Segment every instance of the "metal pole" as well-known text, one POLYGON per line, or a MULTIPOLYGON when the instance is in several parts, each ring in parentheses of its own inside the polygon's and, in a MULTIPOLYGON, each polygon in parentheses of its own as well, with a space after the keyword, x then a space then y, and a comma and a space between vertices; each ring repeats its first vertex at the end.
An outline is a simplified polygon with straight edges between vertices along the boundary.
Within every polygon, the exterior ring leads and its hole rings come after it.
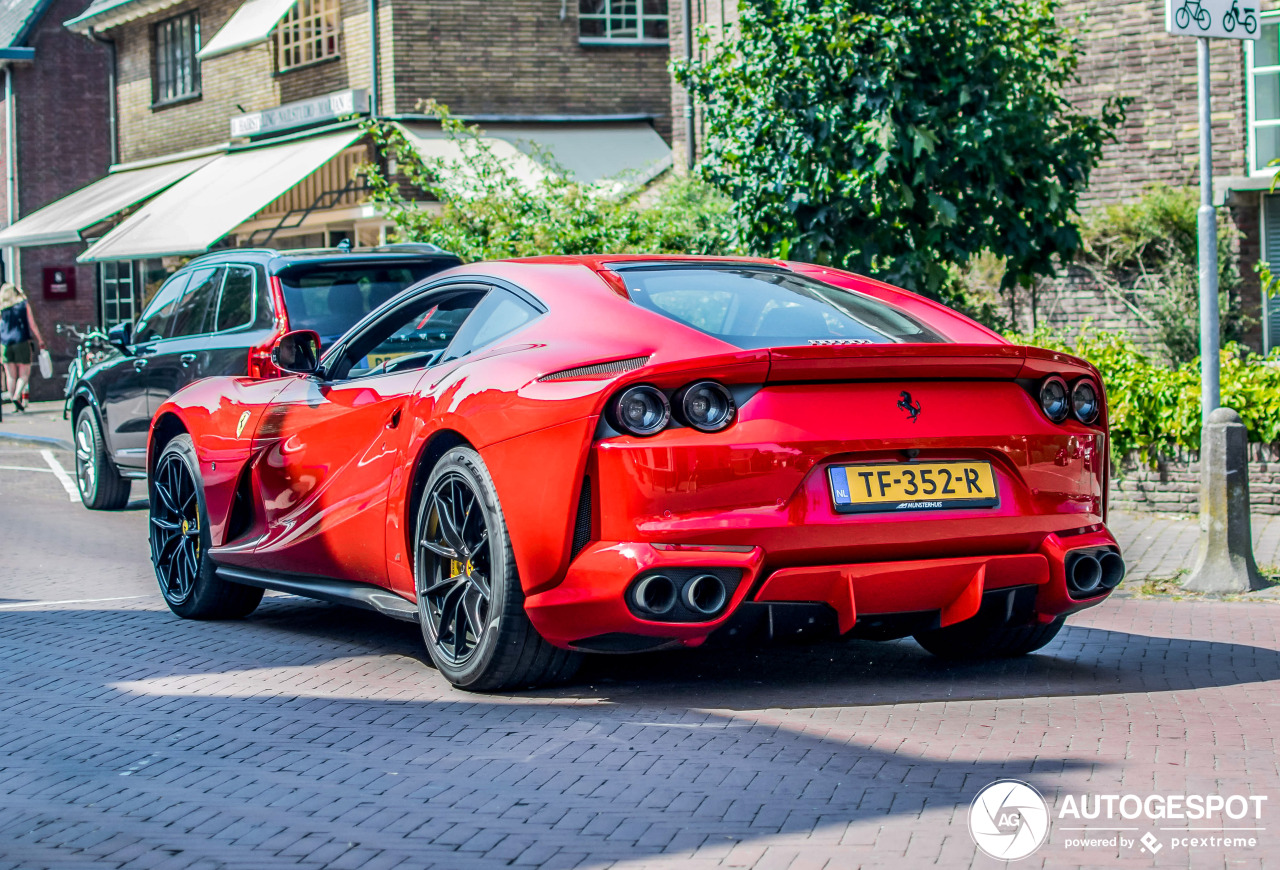
POLYGON ((1220 404, 1220 376, 1217 235, 1216 215, 1212 198, 1212 152, 1209 38, 1199 37, 1197 41, 1199 92, 1200 154, 1200 204, 1197 216, 1200 302, 1200 322, 1202 389, 1202 426, 1207 426, 1209 416, 1220 404))
MULTIPOLYGON (((686 128, 686 166, 690 171, 696 166, 696 118, 694 110, 694 101, 692 92, 686 88, 685 120, 686 128)), ((682 9, 684 30, 683 35, 685 59, 690 63, 693 58, 693 30, 694 26, 691 0, 684 0, 682 9)))

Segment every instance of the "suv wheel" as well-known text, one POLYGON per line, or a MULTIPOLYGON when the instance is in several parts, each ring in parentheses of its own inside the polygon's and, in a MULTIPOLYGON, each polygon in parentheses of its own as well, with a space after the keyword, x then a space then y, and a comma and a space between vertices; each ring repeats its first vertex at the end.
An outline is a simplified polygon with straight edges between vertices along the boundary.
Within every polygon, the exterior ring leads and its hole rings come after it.
POLYGON ((77 416, 75 428, 75 460, 77 485, 82 502, 87 508, 95 510, 120 510, 128 503, 131 487, 129 481, 120 476, 114 464, 107 455, 103 435, 96 415, 91 407, 83 407, 77 416))

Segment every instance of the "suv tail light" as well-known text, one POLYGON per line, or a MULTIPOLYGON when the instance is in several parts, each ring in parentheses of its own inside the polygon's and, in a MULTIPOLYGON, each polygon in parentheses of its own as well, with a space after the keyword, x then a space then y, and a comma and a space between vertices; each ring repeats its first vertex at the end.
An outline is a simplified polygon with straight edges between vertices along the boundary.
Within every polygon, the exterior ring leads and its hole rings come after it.
POLYGON ((278 276, 271 276, 268 280, 269 294, 274 316, 274 326, 272 334, 264 343, 250 348, 247 363, 247 375, 252 378, 269 378, 280 377, 282 373, 271 360, 271 352, 277 340, 290 330, 284 300, 282 286, 278 276))

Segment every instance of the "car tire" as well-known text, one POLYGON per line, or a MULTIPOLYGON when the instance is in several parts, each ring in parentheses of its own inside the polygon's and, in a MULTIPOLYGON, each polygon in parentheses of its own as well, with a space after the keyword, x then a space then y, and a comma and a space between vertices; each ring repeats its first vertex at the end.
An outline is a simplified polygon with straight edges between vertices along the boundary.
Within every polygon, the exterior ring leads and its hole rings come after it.
POLYGON ((169 441, 160 455, 149 481, 150 531, 151 556, 162 595, 171 610, 181 618, 205 620, 242 618, 252 612, 263 598, 263 589, 230 582, 217 577, 209 552, 211 544, 208 515, 198 462, 191 437, 183 433, 169 441))
POLYGON ((125 507, 129 500, 131 485, 129 480, 122 478, 108 455, 101 427, 96 414, 91 407, 86 406, 80 410, 76 418, 74 433, 75 445, 76 481, 81 500, 85 507, 94 510, 119 510, 125 507))
POLYGON ((524 597, 508 531, 491 476, 477 451, 459 446, 447 452, 434 467, 425 488, 415 530, 414 575, 422 634, 432 661, 443 676, 456 687, 479 692, 535 687, 568 680, 576 671, 582 658, 579 653, 554 647, 537 634, 524 609, 524 597))
POLYGON ((1042 648, 1055 638, 1065 623, 1065 617, 1061 616, 1048 623, 1008 624, 1002 618, 980 613, 975 617, 948 627, 914 634, 914 638, 924 649, 939 658, 953 660, 1015 657, 1028 654, 1042 648))

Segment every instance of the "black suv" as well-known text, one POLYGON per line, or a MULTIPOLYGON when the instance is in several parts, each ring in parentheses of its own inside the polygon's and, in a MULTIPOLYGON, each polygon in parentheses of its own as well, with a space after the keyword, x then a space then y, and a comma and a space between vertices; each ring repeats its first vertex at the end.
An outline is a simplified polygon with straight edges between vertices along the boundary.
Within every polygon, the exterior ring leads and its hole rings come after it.
POLYGON ((198 257, 174 273, 150 299, 136 324, 119 324, 108 333, 117 353, 87 370, 73 388, 72 411, 78 487, 84 504, 94 510, 122 509, 129 499, 130 480, 146 477, 146 449, 151 416, 170 395, 196 379, 219 375, 278 376, 269 354, 278 336, 295 329, 316 330, 327 346, 371 310, 418 281, 462 262, 431 245, 389 245, 377 248, 285 251, 242 249, 221 251, 198 257))

